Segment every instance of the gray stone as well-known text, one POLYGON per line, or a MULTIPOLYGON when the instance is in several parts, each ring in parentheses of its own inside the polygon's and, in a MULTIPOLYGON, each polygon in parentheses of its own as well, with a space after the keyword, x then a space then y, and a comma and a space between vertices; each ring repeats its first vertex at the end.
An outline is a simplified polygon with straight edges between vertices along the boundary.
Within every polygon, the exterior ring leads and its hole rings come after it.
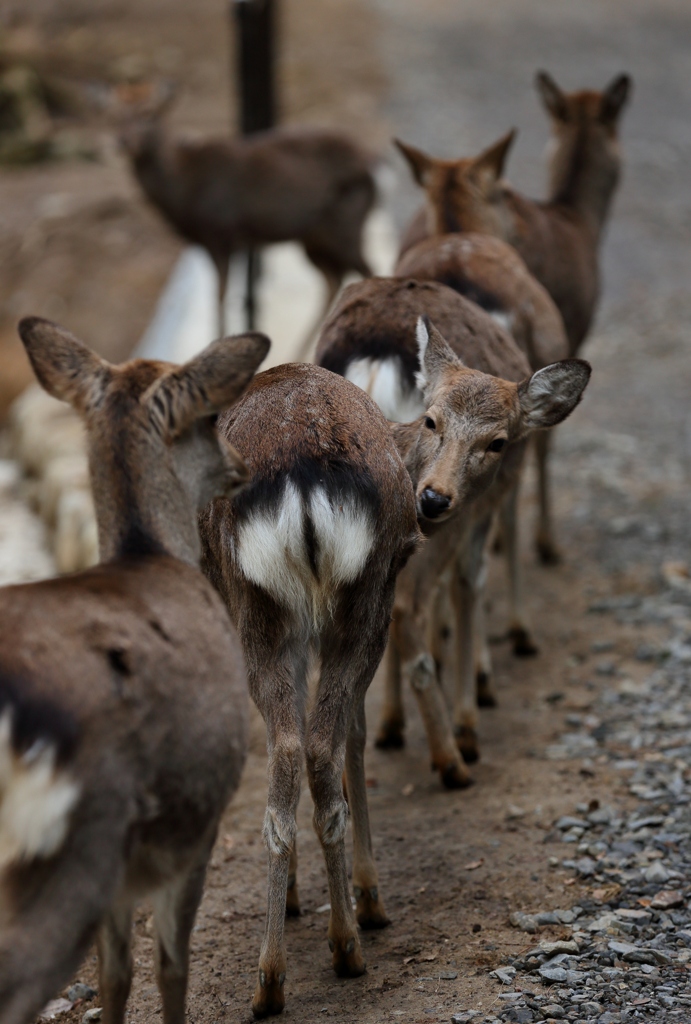
POLYGON ((603 1012, 603 1008, 599 1003, 592 1001, 585 1001, 580 1006, 580 1011, 589 1016, 598 1016, 603 1012))
POLYGON ((551 1017, 555 1019, 562 1019, 565 1015, 565 1010, 561 1005, 554 1003, 548 1003, 541 1008, 546 1017, 551 1017))
POLYGON ((572 940, 558 940, 553 942, 545 941, 540 943, 540 950, 548 955, 553 955, 562 954, 566 955, 570 953, 578 954, 579 950, 578 944, 572 940))
POLYGON ((544 967, 544 966, 539 969, 539 973, 546 981, 553 982, 565 982, 567 979, 567 973, 565 969, 559 966, 549 967, 544 967))
POLYGON ((534 916, 523 912, 518 911, 510 914, 509 920, 512 926, 516 927, 527 933, 533 934, 537 932, 538 928, 538 924, 534 916))
POLYGON ((509 966, 501 968, 498 968, 490 973, 504 984, 509 985, 513 983, 516 975, 516 968, 509 966))
POLYGON ((561 831, 566 831, 575 828, 579 828, 585 830, 589 829, 589 823, 583 819, 570 816, 564 816, 556 822, 555 827, 561 831))
POLYGON ((100 1021, 102 1014, 102 1008, 93 1008, 86 1011, 82 1018, 82 1024, 92 1024, 92 1022, 100 1021))
POLYGON ((67 992, 67 999, 73 1003, 81 1000, 89 1001, 97 995, 97 991, 87 984, 77 982, 70 987, 67 992))
POLYGON ((644 876, 646 881, 652 883, 658 883, 662 884, 667 882, 671 877, 668 871, 660 861, 654 861, 645 871, 644 876))
POLYGON ((589 857, 582 857, 576 863, 576 870, 581 877, 590 877, 595 874, 598 869, 598 863, 589 857))

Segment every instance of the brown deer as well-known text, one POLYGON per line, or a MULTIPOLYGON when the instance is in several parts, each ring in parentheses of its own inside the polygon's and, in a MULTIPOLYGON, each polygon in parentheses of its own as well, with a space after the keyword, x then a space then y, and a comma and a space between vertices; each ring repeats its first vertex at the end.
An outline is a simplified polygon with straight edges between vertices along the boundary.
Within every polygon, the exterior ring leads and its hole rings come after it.
MULTIPOLYGON (((561 317, 546 291, 527 270, 524 263, 511 246, 494 237, 474 234, 451 234, 422 241, 402 256, 395 270, 396 276, 437 281, 447 285, 485 309, 508 330, 527 357, 534 371, 568 356, 568 346, 561 317)), ((517 479, 515 489, 508 494, 503 509, 503 531, 509 570, 511 629, 516 654, 535 654, 537 649, 530 638, 520 596, 520 573, 516 527, 517 479)), ((534 440, 538 455, 539 515, 536 542, 540 550, 554 549, 553 530, 545 458, 546 451, 546 431, 536 431, 534 440)))
POLYGON ((296 811, 304 759, 314 803, 314 827, 322 845, 328 876, 331 910, 328 932, 334 970, 341 976, 358 976, 366 970, 349 895, 344 841, 348 815, 341 782, 344 766, 354 839, 353 879, 357 921, 364 929, 387 925, 371 848, 364 769, 365 694, 385 648, 397 574, 419 541, 413 491, 387 424, 375 403, 356 386, 319 367, 290 363, 259 374, 234 409, 219 420, 219 431, 246 460, 253 477, 250 486, 234 501, 217 499, 201 517, 205 571, 223 596, 243 642, 252 697, 267 725, 269 787, 264 836, 269 854, 268 910, 252 1009, 259 1018, 283 1009, 286 956, 283 931, 287 897, 289 912, 299 910, 295 880, 296 811), (321 661, 316 693, 308 705, 308 670, 313 656, 321 661))
MULTIPOLYGON (((590 366, 579 360, 567 360, 549 365, 531 376, 527 362, 510 337, 478 310, 445 287, 424 282, 377 278, 348 287, 323 329, 316 354, 319 361, 363 385, 385 402, 388 414, 397 411, 406 419, 419 408, 426 412, 413 421, 391 426, 415 490, 419 522, 428 541, 399 575, 387 664, 385 709, 377 741, 380 746, 403 745, 402 677, 411 683, 425 724, 433 762, 447 788, 468 785, 469 775, 459 756, 459 748, 467 761, 477 760, 477 725, 473 641, 484 550, 491 520, 502 498, 515 487, 528 433, 561 422, 577 406, 590 374, 590 366), (456 624, 445 642, 436 613, 446 584, 450 588, 456 624), (416 345, 410 315, 413 310, 431 310, 450 327, 451 346, 427 320, 418 321, 416 345), (435 655, 454 695, 453 729, 436 679, 435 655)), ((485 677, 483 699, 490 703, 489 680, 485 677)))
POLYGON ((214 415, 238 397, 269 348, 260 334, 216 342, 185 366, 139 360, 112 367, 58 325, 34 318, 21 321, 20 333, 36 375, 48 393, 73 405, 85 423, 100 539, 101 565, 71 576, 0 590, 0 1021, 4 1024, 27 1024, 77 968, 95 934, 98 938, 100 990, 104 1024, 122 1024, 132 975, 130 937, 133 906, 146 893, 152 897, 157 940, 156 967, 165 1024, 184 1024, 190 937, 220 816, 239 782, 247 748, 247 690, 242 648, 221 600, 199 570, 198 510, 214 496, 235 493, 249 478, 241 457, 214 431, 214 415))
POLYGON ((132 171, 146 196, 181 237, 206 249, 217 270, 219 285, 220 328, 222 333, 224 304, 230 259, 238 251, 284 241, 300 241, 309 260, 325 276, 327 296, 320 323, 349 271, 368 276, 372 273, 362 253, 362 228, 375 200, 374 156, 338 130, 304 126, 274 129, 244 138, 207 138, 194 141, 174 137, 163 128, 162 116, 174 97, 172 90, 160 91, 154 98, 135 107, 121 133, 121 142, 131 162, 132 171))
MULTIPOLYGON (((514 137, 513 130, 475 158, 452 161, 439 160, 402 143, 397 143, 427 195, 427 209, 419 212, 404 237, 402 253, 427 235, 454 232, 475 232, 497 236, 515 247, 532 274, 547 289, 563 318, 571 355, 575 355, 591 327, 600 290, 599 248, 622 165, 617 129, 619 118, 631 91, 631 78, 621 73, 602 91, 563 92, 548 74, 539 71, 535 83, 552 121, 553 136, 550 159, 549 198, 543 202, 527 199, 502 179, 505 160, 514 137)), ((559 553, 550 532, 545 530, 544 513, 537 540, 538 553, 545 564, 559 561, 559 553)), ((549 435, 540 435, 537 450, 542 502, 546 501, 549 435)))

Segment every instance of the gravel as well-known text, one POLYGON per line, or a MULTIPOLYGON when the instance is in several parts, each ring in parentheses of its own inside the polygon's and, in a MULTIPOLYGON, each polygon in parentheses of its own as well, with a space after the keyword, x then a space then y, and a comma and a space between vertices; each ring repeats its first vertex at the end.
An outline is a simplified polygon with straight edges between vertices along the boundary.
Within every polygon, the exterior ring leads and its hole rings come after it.
POLYGON ((562 940, 545 939, 490 973, 504 989, 505 999, 489 1016, 457 1017, 474 1023, 568 1021, 577 1024, 620 1024, 637 1021, 688 1024, 691 1020, 691 601, 672 585, 656 595, 631 601, 610 601, 596 612, 666 626, 667 641, 636 650, 637 660, 649 666, 649 674, 641 683, 626 679, 625 666, 618 662, 617 674, 600 672, 608 680, 590 715, 581 716, 580 732, 574 731, 576 716, 568 715, 567 730, 544 754, 550 760, 581 758, 589 750, 616 769, 635 804, 624 798, 620 806, 576 805, 573 814, 559 817, 547 837, 545 861, 588 883, 590 896, 571 909, 538 907, 529 913, 519 909, 510 914, 511 925, 538 938, 542 928, 560 928, 562 940))

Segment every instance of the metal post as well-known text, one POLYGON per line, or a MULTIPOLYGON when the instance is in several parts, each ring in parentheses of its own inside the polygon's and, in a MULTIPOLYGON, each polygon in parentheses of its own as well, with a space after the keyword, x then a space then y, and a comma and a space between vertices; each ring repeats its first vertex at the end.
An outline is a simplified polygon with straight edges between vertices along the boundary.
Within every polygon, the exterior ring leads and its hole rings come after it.
MULTIPOLYGON (((273 127, 276 119, 275 70, 275 0, 230 0, 236 26, 236 62, 239 104, 239 126, 242 134, 247 135, 273 127)), ((245 310, 247 329, 254 330, 256 315, 256 286, 260 273, 260 253, 250 248, 247 253, 247 271, 245 301, 245 310)))

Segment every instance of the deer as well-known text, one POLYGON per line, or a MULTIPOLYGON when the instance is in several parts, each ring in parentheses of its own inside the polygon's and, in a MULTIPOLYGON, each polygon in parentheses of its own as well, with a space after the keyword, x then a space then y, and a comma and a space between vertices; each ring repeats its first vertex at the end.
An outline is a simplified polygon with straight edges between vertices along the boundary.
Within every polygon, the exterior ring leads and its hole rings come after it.
MULTIPOLYGON (((396 139, 397 145, 426 194, 426 208, 417 214, 404 237, 401 255, 429 235, 444 235, 453 232, 489 234, 512 244, 536 279, 546 288, 562 316, 572 357, 577 354, 591 327, 600 293, 599 247, 622 169, 617 125, 633 86, 628 74, 617 75, 602 92, 587 90, 566 94, 544 70, 536 75, 536 87, 551 120, 553 133, 549 164, 549 199, 540 203, 517 192, 502 178, 506 158, 516 135, 514 129, 475 157, 461 160, 439 160, 396 139)), ((559 550, 544 520, 550 516, 543 507, 548 498, 547 463, 549 452, 549 434, 538 435, 536 449, 541 497, 541 523, 535 543, 542 564, 555 564, 561 559, 559 550)))
MULTIPOLYGON (((323 328, 317 348, 317 359, 375 395, 387 413, 405 421, 390 424, 415 492, 418 519, 427 543, 409 561, 398 577, 385 678, 385 704, 376 744, 383 748, 403 746, 402 680, 411 685, 425 726, 433 764, 447 789, 469 785, 468 764, 478 760, 476 682, 473 663, 473 642, 480 610, 476 597, 482 583, 483 556, 492 518, 502 498, 515 487, 528 434, 563 421, 579 402, 590 375, 590 366, 582 360, 562 360, 531 374, 527 361, 510 337, 486 315, 446 287, 429 282, 375 278, 347 288, 323 328), (449 328, 450 344, 426 315, 434 315, 449 328), (453 726, 444 703, 443 687, 453 693, 453 726), (451 621, 443 615, 443 598, 450 591, 454 614, 451 621), (412 311, 423 312, 413 333, 412 311), (437 663, 442 666, 442 686, 437 685, 437 663)), ((487 675, 480 679, 480 700, 490 705, 494 700, 487 675)))
POLYGON ((184 1024, 190 938, 219 821, 240 780, 248 746, 247 683, 242 647, 221 599, 200 570, 199 510, 214 496, 236 494, 249 480, 243 459, 214 429, 215 416, 240 395, 268 350, 268 339, 255 334, 217 341, 184 366, 141 360, 112 366, 61 326, 35 317, 22 320, 18 328, 36 377, 49 394, 72 405, 85 424, 99 535, 100 564, 70 576, 2 588, 0 595, 0 1017, 1 1024, 28 1024, 74 972, 96 936, 104 1024, 123 1024, 132 975, 131 932, 133 908, 142 896, 151 896, 156 937, 156 971, 165 1024, 184 1024))
POLYGON ((219 433, 242 455, 253 477, 250 484, 235 500, 215 499, 200 517, 204 570, 225 601, 244 647, 251 696, 267 726, 268 796, 263 832, 269 858, 267 914, 252 1008, 258 1018, 282 1012, 287 961, 284 934, 284 914, 300 912, 296 880, 296 815, 304 760, 314 805, 313 824, 324 854, 330 894, 328 936, 334 971, 341 977, 359 976, 366 970, 357 928, 379 928, 389 924, 372 853, 364 768, 366 733, 364 698, 386 645, 397 575, 420 540, 412 486, 387 423, 375 403, 360 388, 320 367, 298 363, 278 366, 258 374, 233 409, 218 419, 219 433), (344 768, 353 827, 355 916, 349 895, 344 843, 348 814, 342 784, 344 768), (308 703, 308 672, 318 660, 316 691, 308 703))
MULTIPOLYGON (((512 247, 496 238, 477 234, 451 234, 424 240, 403 255, 394 271, 396 276, 443 283, 473 302, 509 331, 534 371, 568 357, 568 344, 560 315, 545 289, 535 279, 512 247)), ((510 635, 516 656, 532 656, 538 649, 531 635, 522 601, 517 531, 517 506, 520 478, 516 477, 515 486, 508 492, 500 510, 500 514, 509 575, 510 635)), ((547 476, 545 470, 538 476, 539 498, 539 515, 536 541, 538 545, 553 545, 553 528, 547 476)), ((545 450, 544 431, 536 431, 532 438, 538 453, 545 450)))
MULTIPOLYGON (((373 172, 379 160, 340 130, 308 126, 276 128, 239 138, 211 137, 190 140, 172 134, 164 128, 163 118, 177 94, 170 85, 131 105, 128 114, 118 113, 122 122, 120 140, 133 174, 147 199, 181 238, 206 249, 218 273, 219 326, 223 333, 226 288, 231 257, 242 250, 287 241, 300 242, 308 259, 323 276, 327 286, 324 310, 316 321, 320 324, 347 274, 353 271, 366 277, 372 274, 362 250, 362 229, 377 196, 373 172)), ((302 355, 308 351, 314 332, 310 332, 302 345, 302 355)))

